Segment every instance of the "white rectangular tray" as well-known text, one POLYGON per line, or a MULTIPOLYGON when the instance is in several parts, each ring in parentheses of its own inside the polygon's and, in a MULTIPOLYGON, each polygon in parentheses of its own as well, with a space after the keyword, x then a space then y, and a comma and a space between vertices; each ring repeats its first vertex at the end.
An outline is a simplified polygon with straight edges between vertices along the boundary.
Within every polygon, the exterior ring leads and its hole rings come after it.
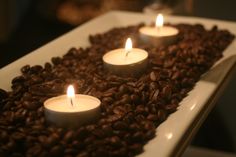
MULTIPOLYGON (((214 105, 214 101, 218 98, 226 83, 231 73, 236 60, 236 40, 234 40, 232 44, 224 51, 224 57, 217 62, 207 73, 203 75, 200 81, 198 81, 195 87, 181 103, 177 111, 169 116, 168 119, 159 126, 156 131, 156 137, 147 143, 144 148, 146 150, 138 156, 143 157, 159 156, 161 157, 170 156, 179 156, 183 151, 202 122, 214 105)), ((10 83, 12 78, 20 74, 20 68, 27 64, 33 65, 38 64, 43 64, 47 61, 50 61, 51 57, 56 56, 61 56, 66 53, 69 48, 74 47, 84 47, 89 46, 88 35, 97 33, 101 33, 115 27, 125 26, 142 22, 151 23, 155 18, 154 16, 146 15, 139 13, 124 12, 114 11, 101 16, 92 20, 49 43, 12 63, 0 69, 0 88, 10 90, 10 83)), ((219 29, 227 29, 232 33, 236 34, 236 23, 209 19, 191 17, 169 16, 165 18, 167 22, 176 23, 187 23, 192 24, 199 23, 203 24, 206 28, 210 28, 214 25, 218 25, 219 29)))

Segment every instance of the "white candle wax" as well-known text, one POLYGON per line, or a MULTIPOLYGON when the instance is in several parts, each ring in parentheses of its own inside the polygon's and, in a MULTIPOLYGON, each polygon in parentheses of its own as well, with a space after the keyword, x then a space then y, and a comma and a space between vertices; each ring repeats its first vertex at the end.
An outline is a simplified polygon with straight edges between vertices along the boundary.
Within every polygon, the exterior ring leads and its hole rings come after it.
POLYGON ((71 99, 66 95, 55 97, 49 99, 44 102, 45 116, 46 120, 50 123, 54 124, 61 127, 74 127, 78 126, 97 120, 100 115, 100 100, 94 97, 88 95, 76 94, 74 98, 72 100, 72 105, 71 103, 71 99))
POLYGON ((159 28, 149 26, 145 26, 145 27, 140 28, 139 32, 140 30, 140 34, 141 33, 145 35, 156 37, 158 38, 159 37, 163 37, 174 36, 178 35, 179 32, 178 29, 177 29, 173 27, 167 26, 163 26, 159 28))
POLYGON ((129 49, 128 55, 126 55, 127 51, 127 50, 120 48, 122 49, 116 49, 111 51, 107 53, 103 56, 103 61, 109 64, 116 65, 127 65, 136 63, 144 60, 147 59, 148 55, 149 54, 145 51, 141 49, 133 48, 130 51, 129 49))
POLYGON ((110 51, 103 56, 104 65, 106 69, 110 71, 111 73, 116 74, 122 76, 135 76, 140 74, 146 69, 147 63, 148 53, 144 50, 136 48, 131 48, 131 49, 127 51, 126 49, 117 49, 110 51))

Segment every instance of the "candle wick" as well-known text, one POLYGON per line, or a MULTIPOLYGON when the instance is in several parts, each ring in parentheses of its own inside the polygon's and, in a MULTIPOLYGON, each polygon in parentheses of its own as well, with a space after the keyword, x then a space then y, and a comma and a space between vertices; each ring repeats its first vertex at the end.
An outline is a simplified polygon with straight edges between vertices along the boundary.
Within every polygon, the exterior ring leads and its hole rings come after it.
POLYGON ((73 103, 72 98, 70 98, 70 102, 72 107, 74 106, 73 103))
POLYGON ((128 49, 126 52, 126 58, 130 52, 128 49))

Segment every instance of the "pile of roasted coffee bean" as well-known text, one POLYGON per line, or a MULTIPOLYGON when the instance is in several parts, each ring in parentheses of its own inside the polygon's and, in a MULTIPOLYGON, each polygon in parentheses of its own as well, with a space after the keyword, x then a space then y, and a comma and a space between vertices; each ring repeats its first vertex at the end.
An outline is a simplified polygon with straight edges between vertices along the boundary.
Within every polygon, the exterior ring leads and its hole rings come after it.
POLYGON ((38 156, 43 157, 59 157, 63 156, 70 157, 85 157, 94 156, 102 157, 111 156, 118 157, 133 156, 142 152, 145 144, 156 135, 155 129, 161 123, 166 120, 169 114, 176 111, 179 103, 194 86, 195 82, 199 80, 200 76, 210 68, 222 55, 223 50, 229 45, 234 38, 232 34, 225 30, 220 30, 215 26, 211 30, 207 30, 201 25, 179 24, 175 26, 180 30, 180 35, 176 43, 167 47, 153 47, 139 43, 138 36, 138 30, 142 24, 133 26, 112 29, 104 34, 91 35, 89 38, 91 46, 87 48, 72 48, 62 57, 53 57, 50 64, 46 62, 44 66, 36 65, 26 65, 21 68, 22 75, 15 77, 12 81, 12 91, 7 92, 1 89, 0 90, 0 157, 34 157, 38 156), (73 84, 78 93, 82 93, 92 95, 98 97, 101 101, 101 117, 98 122, 77 128, 67 129, 49 125, 45 122, 43 107, 44 101, 48 98, 64 94, 66 88, 69 84, 73 84), (103 65, 102 58, 103 54, 112 49, 123 47, 125 41, 128 36, 133 38, 134 46, 146 49, 149 53, 149 64, 145 73, 139 77, 121 77, 110 74, 103 69, 103 65))

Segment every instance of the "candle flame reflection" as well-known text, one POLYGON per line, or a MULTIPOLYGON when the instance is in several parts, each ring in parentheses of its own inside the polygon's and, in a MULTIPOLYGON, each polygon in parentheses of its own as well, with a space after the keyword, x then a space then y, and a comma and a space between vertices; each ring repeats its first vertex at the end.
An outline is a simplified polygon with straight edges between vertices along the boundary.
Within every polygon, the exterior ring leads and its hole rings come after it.
POLYGON ((155 25, 157 28, 161 28, 163 26, 164 22, 164 18, 162 14, 158 14, 156 18, 156 21, 155 25))
POLYGON ((172 133, 168 133, 166 134, 165 135, 168 140, 170 140, 173 136, 173 134, 172 133))

